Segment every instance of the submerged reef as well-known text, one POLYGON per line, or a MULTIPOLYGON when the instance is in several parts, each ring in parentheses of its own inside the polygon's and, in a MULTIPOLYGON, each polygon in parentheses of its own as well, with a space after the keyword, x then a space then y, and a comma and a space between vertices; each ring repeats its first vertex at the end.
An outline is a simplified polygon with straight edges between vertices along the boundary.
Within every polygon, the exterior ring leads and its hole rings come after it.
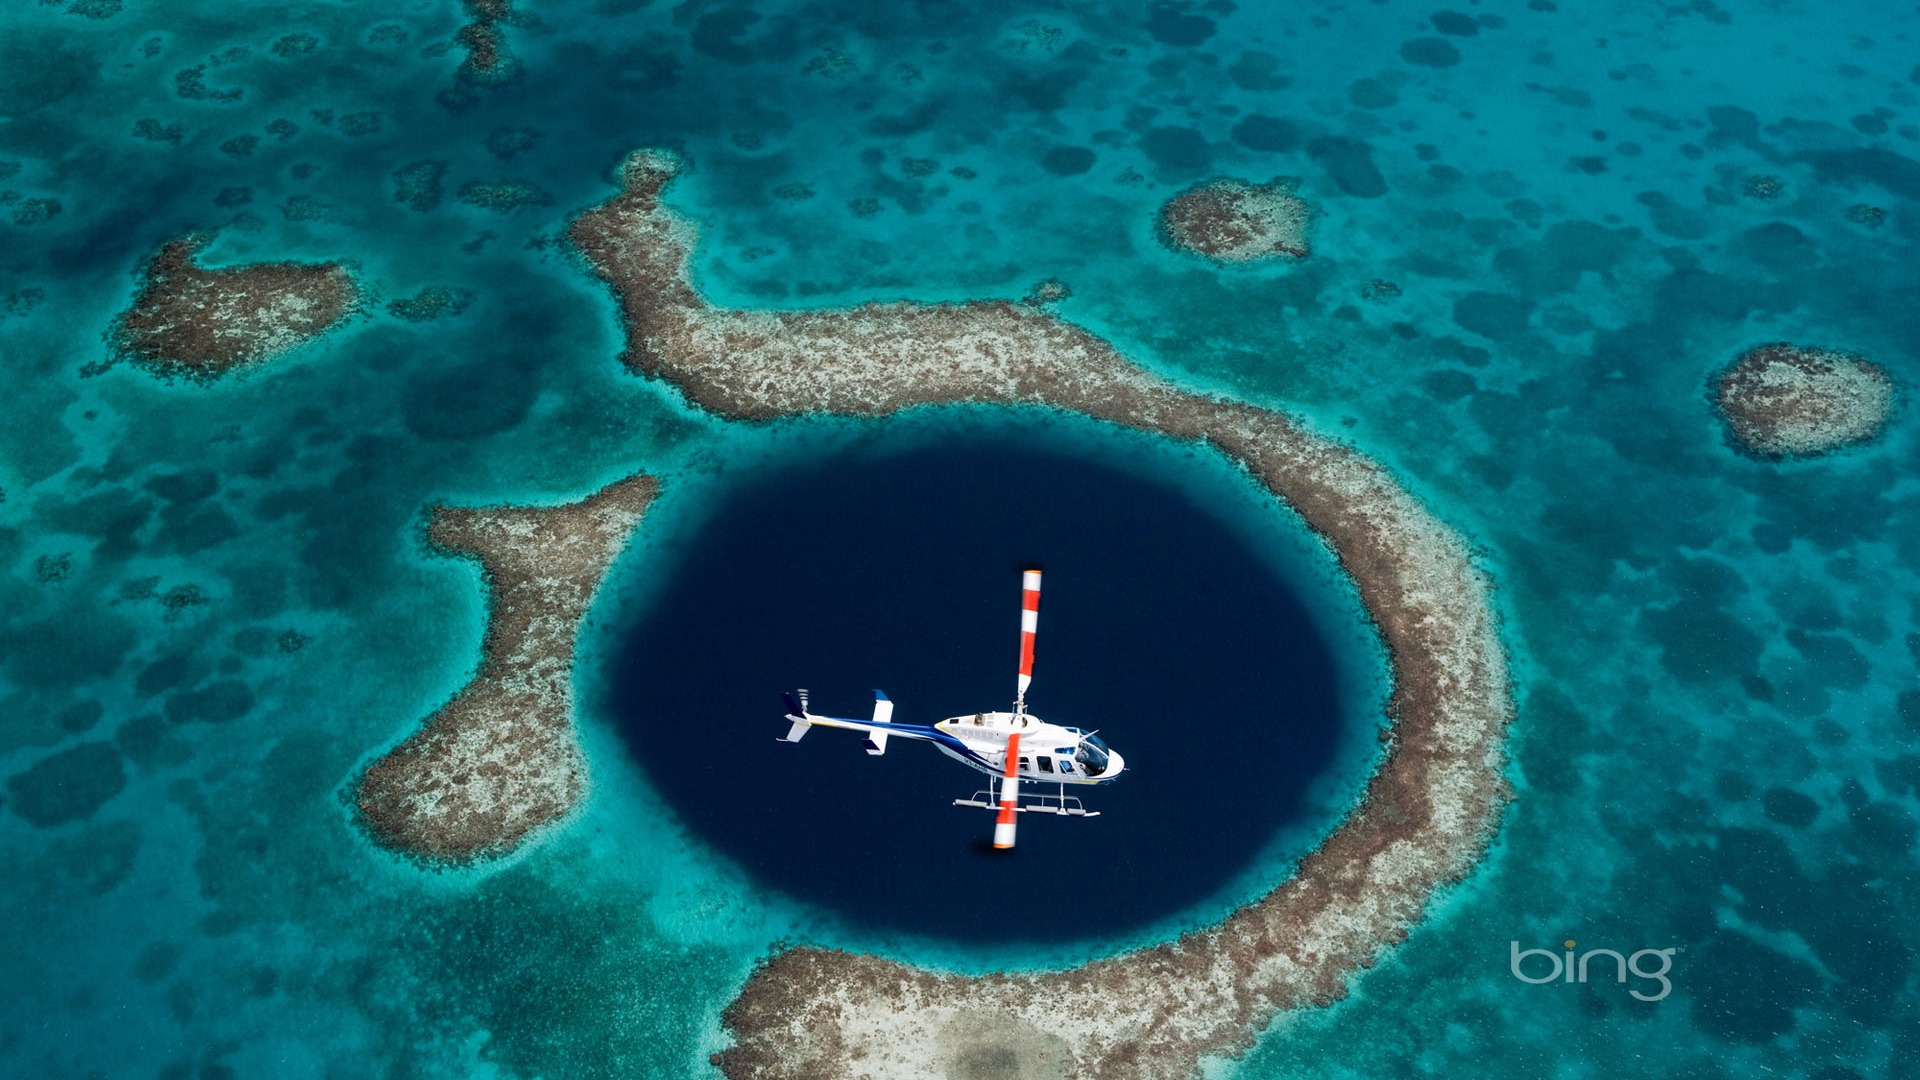
POLYGON ((1279 179, 1260 186, 1232 178, 1216 178, 1186 189, 1161 206, 1156 233, 1168 248, 1199 255, 1219 263, 1242 263, 1279 258, 1302 259, 1309 253, 1305 232, 1312 216, 1308 204, 1279 179))
POLYGON ((532 185, 516 181, 490 182, 472 181, 461 186, 458 196, 470 205, 504 214, 529 206, 542 206, 551 203, 551 196, 532 185))
POLYGON ((470 20, 456 34, 456 41, 467 50, 467 55, 459 70, 462 77, 477 83, 490 84, 503 81, 512 73, 512 59, 506 48, 502 26, 513 19, 512 0, 463 0, 463 6, 470 20))
POLYGON ((1348 978, 1406 935, 1436 888, 1462 877, 1480 857, 1511 793, 1504 775, 1506 728, 1512 714, 1507 664, 1485 578, 1465 544, 1377 463, 1274 412, 1182 390, 1132 364, 1100 337, 1032 306, 1006 300, 949 304, 871 303, 843 310, 741 311, 710 306, 688 283, 695 228, 658 198, 683 164, 669 153, 639 151, 620 167, 621 193, 573 221, 568 236, 619 299, 628 339, 623 361, 634 371, 673 383, 694 403, 726 418, 753 420, 817 413, 874 417, 917 405, 969 402, 1050 407, 1218 448, 1297 512, 1339 557, 1386 644, 1393 668, 1388 748, 1358 807, 1286 881, 1221 922, 1166 944, 1055 972, 959 976, 838 950, 787 948, 763 963, 722 1016, 735 1041, 714 1060, 729 1077, 909 1077, 977 1074, 983 1062, 1010 1076, 1189 1077, 1203 1056, 1240 1053, 1280 1009, 1328 1003, 1344 995, 1348 978))
POLYGON ((112 335, 118 353, 164 375, 210 380, 235 369, 265 362, 328 331, 356 310, 361 296, 352 276, 338 263, 305 264, 289 262, 256 263, 211 270, 196 266, 195 256, 212 238, 207 234, 192 234, 164 245, 146 265, 140 290, 131 308, 120 317, 112 335))
POLYGON ((469 290, 446 286, 428 286, 409 297, 392 300, 387 305, 388 311, 396 317, 411 322, 423 322, 458 316, 473 302, 473 293, 469 290))
POLYGON ((572 665, 579 624, 608 569, 659 489, 654 477, 636 476, 611 484, 578 503, 554 507, 434 508, 427 531, 430 542, 445 553, 478 559, 490 594, 480 671, 453 699, 427 719, 424 728, 372 764, 360 777, 353 797, 360 819, 380 842, 429 863, 453 864, 510 852, 532 831, 571 812, 585 791, 585 764, 573 727, 572 665))
POLYGON ((1024 298, 1025 303, 1036 305, 1042 305, 1060 302, 1072 297, 1072 289, 1065 283, 1056 279, 1049 278, 1036 283, 1024 298))
POLYGON ((1752 348, 1714 377, 1711 396, 1735 447, 1751 456, 1768 459, 1820 455, 1841 447, 1872 440, 1883 430, 1894 409, 1894 385, 1885 369, 1860 357, 1840 351, 1775 342, 1752 348))

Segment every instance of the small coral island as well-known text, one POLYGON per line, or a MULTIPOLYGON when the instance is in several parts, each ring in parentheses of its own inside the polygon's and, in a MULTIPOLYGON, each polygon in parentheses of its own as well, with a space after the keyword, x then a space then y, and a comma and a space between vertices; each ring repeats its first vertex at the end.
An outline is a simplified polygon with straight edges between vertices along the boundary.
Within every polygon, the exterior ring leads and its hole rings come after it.
POLYGON ((1307 204, 1282 180, 1259 185, 1232 178, 1216 178, 1186 189, 1162 205, 1156 231, 1163 243, 1174 250, 1196 254, 1220 263, 1245 263, 1274 259, 1300 259, 1309 254, 1306 232, 1312 214, 1307 204))
POLYGON ((196 265, 195 256, 212 238, 206 234, 193 234, 165 244, 145 266, 142 286, 131 308, 120 317, 112 336, 117 353, 161 374, 208 380, 236 369, 259 364, 322 335, 356 311, 361 295, 351 275, 339 264, 256 263, 209 270, 196 265))
POLYGON ((1730 442, 1748 455, 1768 459, 1820 455, 1845 446, 1873 440, 1883 430, 1894 409, 1894 384, 1885 369, 1860 357, 1836 350, 1774 342, 1753 348, 1715 376, 1712 387, 1712 400, 1727 426, 1730 442))
POLYGON ((491 597, 481 665, 474 679, 409 738, 365 770, 353 795, 361 821, 384 843, 431 864, 453 864, 510 851, 530 832, 563 816, 577 804, 585 789, 585 766, 573 728, 572 665, 578 627, 602 579, 659 489, 655 478, 638 475, 602 489, 581 502, 555 507, 434 508, 427 533, 432 544, 446 553, 479 559, 491 597))

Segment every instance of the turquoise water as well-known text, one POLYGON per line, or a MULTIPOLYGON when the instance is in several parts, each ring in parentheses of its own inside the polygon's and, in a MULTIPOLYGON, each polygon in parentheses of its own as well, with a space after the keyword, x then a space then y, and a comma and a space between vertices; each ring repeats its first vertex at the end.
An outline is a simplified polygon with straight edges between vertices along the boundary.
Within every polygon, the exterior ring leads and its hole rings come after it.
MULTIPOLYGON (((16 1075, 707 1075, 720 1010, 773 940, 855 941, 864 930, 756 883, 680 825, 604 723, 584 721, 595 790, 577 820, 501 865, 430 875, 369 848, 347 819, 342 785, 468 678, 483 619, 473 567, 425 553, 417 531, 428 503, 569 499, 638 468, 663 472, 691 515, 786 436, 716 423, 620 368, 612 301, 552 241, 631 148, 670 144, 695 162, 669 200, 705 226, 700 283, 719 302, 774 306, 1014 295, 1051 276, 1076 290, 1058 309, 1177 382, 1291 410, 1381 460, 1484 551, 1516 661, 1515 802, 1488 860, 1336 1007, 1281 1018, 1230 1076, 1912 1075, 1920 1055, 1913 963, 1920 738, 1920 493, 1913 480, 1919 155, 1911 5, 1465 4, 1454 15, 1416 5, 811 6, 528 2, 508 37, 521 73, 498 90, 455 91, 457 4, 57 2, 0 13, 0 562, 0 847, 7 855, 0 1061, 16 1075), (183 230, 213 228, 209 261, 348 258, 378 295, 365 318, 256 374, 207 387, 164 384, 125 366, 83 379, 146 254, 183 230), (1881 442, 1831 459, 1765 465, 1730 452, 1704 400, 1707 376, 1747 346, 1779 339, 1854 349, 1888 367, 1909 399, 1881 442), (1212 174, 1292 178, 1317 211, 1311 258, 1289 267, 1220 271, 1159 248, 1152 213, 1175 190, 1212 174), (1674 947, 1670 997, 1636 1001, 1644 982, 1530 985, 1511 975, 1510 951, 1566 941, 1624 951, 1674 947), (457 318, 411 324, 383 306, 433 284, 474 294, 457 318), (463 186, 529 184, 537 201, 507 213, 461 199, 463 186), (397 200, 395 175, 438 176, 439 196, 397 200), (1748 196, 1751 176, 1777 178, 1775 199, 1748 196)), ((958 968, 979 960, 933 942, 899 942, 958 968)))

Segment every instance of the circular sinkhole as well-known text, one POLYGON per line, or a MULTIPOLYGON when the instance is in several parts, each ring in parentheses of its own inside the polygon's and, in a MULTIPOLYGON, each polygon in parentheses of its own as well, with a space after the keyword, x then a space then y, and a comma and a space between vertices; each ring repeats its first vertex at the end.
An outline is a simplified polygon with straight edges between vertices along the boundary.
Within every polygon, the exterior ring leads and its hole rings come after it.
POLYGON ((851 445, 795 454, 702 498, 698 511, 649 520, 642 601, 617 614, 604 639, 598 706, 686 826, 764 885, 836 912, 861 930, 915 934, 957 943, 1070 943, 1140 934, 1236 887, 1250 900, 1278 880, 1243 880, 1280 835, 1295 838, 1294 859, 1329 829, 1359 783, 1372 759, 1374 721, 1354 699, 1356 652, 1326 632, 1329 605, 1357 625, 1359 605, 1329 582, 1332 561, 1274 503, 1215 455, 1144 435, 1033 416, 914 432, 912 424, 871 425, 851 445), (952 805, 986 787, 987 778, 924 743, 892 738, 883 756, 868 756, 859 733, 817 727, 790 745, 780 692, 808 687, 814 714, 869 718, 876 688, 895 701, 894 722, 913 725, 1012 707, 1018 663, 1021 569, 1045 570, 1030 712, 1047 722, 1097 731, 1128 763, 1114 783, 1070 789, 1098 818, 1022 814, 1014 851, 992 851, 993 812, 952 805), (1283 573, 1247 521, 1293 535, 1298 574, 1283 573))

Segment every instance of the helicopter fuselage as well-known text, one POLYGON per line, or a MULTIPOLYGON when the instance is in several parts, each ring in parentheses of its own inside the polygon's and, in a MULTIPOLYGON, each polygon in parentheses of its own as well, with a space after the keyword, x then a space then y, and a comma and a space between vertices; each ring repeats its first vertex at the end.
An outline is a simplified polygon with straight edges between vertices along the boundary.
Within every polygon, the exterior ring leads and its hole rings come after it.
POLYGON ((1118 777, 1125 768, 1122 756, 1080 729, 1047 723, 1030 714, 1010 712, 984 712, 948 718, 931 726, 958 741, 959 747, 942 739, 934 743, 942 753, 977 770, 995 776, 1004 775, 1006 749, 1010 734, 1020 734, 1016 775, 1026 780, 1089 785, 1102 784, 1118 777))
POLYGON ((931 725, 894 724, 894 703, 880 690, 875 689, 873 718, 864 720, 811 713, 805 689, 782 694, 790 727, 780 741, 797 744, 813 726, 823 726, 863 732, 868 755, 884 755, 891 738, 933 742, 942 753, 990 777, 987 788, 954 804, 998 810, 992 845, 998 850, 1014 847, 1017 815, 1024 812, 1041 812, 1071 817, 1098 817, 1066 792, 1066 785, 1099 785, 1118 778, 1125 769, 1124 759, 1093 732, 1044 722, 1026 711, 1025 702, 1031 679, 1041 573, 1034 569, 1022 573, 1021 650, 1014 709, 951 717, 931 725), (1022 782, 1058 785, 1053 792, 1022 792, 1022 782))

